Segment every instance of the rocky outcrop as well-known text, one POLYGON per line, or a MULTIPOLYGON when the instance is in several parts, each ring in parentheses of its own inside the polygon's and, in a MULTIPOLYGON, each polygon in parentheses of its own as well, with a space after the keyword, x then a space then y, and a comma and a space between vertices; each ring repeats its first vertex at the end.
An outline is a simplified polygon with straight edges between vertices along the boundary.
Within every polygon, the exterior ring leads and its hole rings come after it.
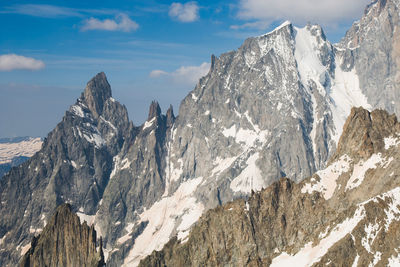
POLYGON ((385 266, 390 262, 400 264, 398 255, 400 218, 400 175, 399 171, 400 161, 400 129, 396 117, 380 110, 370 112, 356 107, 349 116, 338 148, 348 145, 349 150, 339 150, 327 168, 298 184, 288 179, 283 178, 266 189, 252 195, 248 200, 238 200, 209 211, 196 223, 187 239, 180 241, 174 238, 160 251, 154 251, 152 255, 141 261, 140 266, 325 266, 329 263, 339 266, 365 266, 369 264, 385 266), (365 146, 365 133, 371 133, 371 146, 365 146), (374 144, 382 144, 376 152, 374 144))
POLYGON ((58 207, 55 213, 49 221, 42 233, 35 237, 31 242, 31 246, 24 256, 19 266, 23 267, 36 266, 52 266, 56 267, 63 266, 86 266, 97 267, 104 266, 104 259, 101 240, 98 245, 96 233, 93 226, 89 227, 86 222, 80 223, 79 217, 73 213, 69 204, 63 204, 58 207))

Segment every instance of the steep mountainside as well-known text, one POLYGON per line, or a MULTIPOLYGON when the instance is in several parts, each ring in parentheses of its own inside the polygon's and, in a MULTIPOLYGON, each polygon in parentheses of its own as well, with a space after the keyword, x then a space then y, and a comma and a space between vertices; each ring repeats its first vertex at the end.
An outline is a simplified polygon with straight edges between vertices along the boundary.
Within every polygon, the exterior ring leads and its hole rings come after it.
POLYGON ((99 267, 104 265, 104 261, 102 249, 101 240, 99 246, 97 246, 96 239, 96 232, 93 227, 89 227, 84 221, 82 225, 78 216, 72 212, 70 204, 64 204, 59 206, 47 225, 39 236, 33 238, 30 245, 23 248, 24 250, 29 249, 24 256, 20 264, 21 267, 37 266, 52 266, 56 267, 61 266, 68 266, 72 267, 77 266, 99 267))
POLYGON ((398 266, 400 262, 399 240, 400 220, 400 125, 394 115, 390 116, 385 111, 377 110, 370 113, 366 110, 360 108, 352 110, 339 143, 339 149, 325 169, 319 171, 311 177, 297 184, 288 179, 283 178, 266 189, 254 194, 247 200, 237 200, 209 211, 196 223, 187 239, 183 243, 174 238, 160 252, 155 252, 141 262, 141 266, 316 266, 325 266, 331 263, 337 266, 366 266, 370 264, 381 266, 398 266))
POLYGON ((126 108, 111 98, 111 90, 104 73, 100 73, 89 82, 83 94, 77 101, 66 113, 63 119, 44 141, 41 150, 26 162, 13 169, 0 180, 0 248, 0 265, 13 265, 18 262, 22 254, 21 248, 28 244, 32 236, 41 232, 57 206, 65 202, 71 204, 74 210, 90 214, 96 211, 112 171, 112 159, 121 149, 124 143, 132 139, 133 126, 128 120, 126 108))
POLYGON ((44 141, 42 149, 20 167, 13 169, 0 180, 0 264, 13 266, 21 256, 21 247, 26 246, 32 236, 42 231, 50 215, 59 204, 68 202, 81 219, 88 221, 103 238, 105 259, 110 266, 135 265, 154 250, 160 250, 174 235, 180 240, 186 240, 192 226, 205 211, 237 198, 247 198, 253 191, 259 191, 285 175, 297 182, 326 167, 327 160, 335 151, 343 126, 352 106, 362 106, 367 109, 383 107, 396 112, 400 102, 396 77, 399 0, 381 0, 370 3, 361 21, 354 24, 340 43, 333 45, 326 39, 322 29, 317 25, 309 25, 299 29, 287 21, 272 32, 246 40, 238 50, 223 54, 219 57, 212 56, 211 69, 182 102, 176 119, 171 108, 163 115, 157 102, 151 104, 147 121, 136 128, 129 120, 126 109, 111 97, 111 88, 102 72, 90 81, 82 95, 66 113, 63 119, 44 141), (371 85, 371 78, 380 81, 371 85))
POLYGON ((0 139, 0 178, 12 168, 22 163, 38 151, 39 151, 43 142, 42 142, 41 138, 23 137, 18 137, 14 138, 4 138, 0 139))

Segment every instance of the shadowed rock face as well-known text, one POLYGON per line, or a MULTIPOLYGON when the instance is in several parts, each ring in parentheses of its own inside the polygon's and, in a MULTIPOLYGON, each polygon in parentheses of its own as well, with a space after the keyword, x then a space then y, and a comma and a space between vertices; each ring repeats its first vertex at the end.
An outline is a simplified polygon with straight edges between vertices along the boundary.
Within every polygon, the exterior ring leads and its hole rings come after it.
POLYGON ((254 194, 247 200, 237 200, 209 211, 203 215, 193 228, 188 238, 182 242, 174 238, 160 251, 155 252, 140 262, 140 266, 312 266, 326 266, 330 262, 336 266, 368 266, 371 262, 380 266, 385 266, 391 261, 399 263, 398 255, 400 220, 399 208, 400 204, 400 127, 396 117, 380 110, 370 112, 360 108, 354 108, 346 123, 339 145, 339 150, 331 160, 327 168, 298 184, 288 179, 283 178, 266 189, 254 194), (327 183, 331 188, 321 189, 327 183), (333 188, 331 195, 325 193, 333 188), (314 190, 310 190, 310 185, 314 185, 314 190), (346 156, 345 162, 339 159, 346 156), (377 158, 382 159, 371 164, 377 158), (356 175, 358 180, 351 179, 356 175), (348 163, 348 168, 342 167, 348 163))
POLYGON ((57 267, 66 266, 64 267, 84 266, 99 267, 104 265, 104 260, 101 240, 98 248, 96 241, 96 232, 93 226, 89 227, 86 222, 80 223, 79 217, 71 211, 71 206, 68 204, 63 204, 57 208, 55 213, 40 235, 33 238, 30 248, 23 258, 19 266, 23 267, 36 266, 52 266, 57 267))
POLYGON ((94 77, 88 84, 83 94, 83 97, 87 103, 88 107, 96 118, 100 116, 103 110, 103 107, 106 100, 111 97, 111 88, 108 82, 107 82, 105 74, 101 72, 94 77))

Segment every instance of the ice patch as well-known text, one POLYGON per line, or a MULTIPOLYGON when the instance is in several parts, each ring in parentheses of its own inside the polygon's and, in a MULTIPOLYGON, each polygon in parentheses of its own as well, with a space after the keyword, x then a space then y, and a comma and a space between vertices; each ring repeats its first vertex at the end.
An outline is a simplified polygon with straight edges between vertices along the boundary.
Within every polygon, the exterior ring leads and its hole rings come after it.
POLYGON ((144 211, 140 216, 140 221, 148 221, 148 224, 141 235, 138 236, 133 247, 124 261, 124 266, 137 266, 142 258, 150 254, 155 250, 161 250, 163 247, 169 240, 175 228, 178 232, 178 237, 186 238, 190 227, 200 216, 204 210, 203 204, 199 203, 193 195, 194 192, 198 186, 203 180, 202 176, 182 183, 175 193, 169 197, 164 197, 153 205, 150 209, 144 211), (181 219, 181 223, 177 226, 179 219, 181 219))
POLYGON ((321 86, 317 86, 319 93, 324 96, 326 94, 322 87, 321 83, 324 83, 325 75, 327 70, 325 66, 323 66, 319 58, 319 54, 320 48, 317 40, 306 27, 302 28, 296 28, 295 47, 295 57, 297 64, 298 69, 302 83, 307 86, 309 81, 312 80, 321 86))
POLYGON ((332 101, 330 104, 332 112, 334 125, 335 125, 336 131, 333 137, 333 139, 337 144, 343 129, 343 126, 347 118, 350 113, 352 107, 362 107, 368 110, 371 110, 371 106, 368 102, 366 96, 362 92, 359 85, 359 79, 355 69, 348 72, 343 71, 340 67, 340 59, 336 58, 335 80, 331 89, 330 98, 331 96, 332 101))
POLYGON ((312 178, 310 183, 306 183, 301 190, 302 194, 306 193, 310 194, 315 191, 321 192, 326 200, 330 199, 335 191, 337 184, 336 182, 340 175, 349 171, 351 159, 347 155, 343 155, 335 162, 329 165, 326 169, 318 171, 316 174, 319 176, 320 180, 316 182, 315 178, 312 178))
POLYGON ((257 151, 246 160, 247 167, 231 182, 230 187, 234 192, 238 192, 251 193, 251 190, 258 191, 267 186, 262 176, 262 174, 256 163, 259 157, 259 153, 257 151))

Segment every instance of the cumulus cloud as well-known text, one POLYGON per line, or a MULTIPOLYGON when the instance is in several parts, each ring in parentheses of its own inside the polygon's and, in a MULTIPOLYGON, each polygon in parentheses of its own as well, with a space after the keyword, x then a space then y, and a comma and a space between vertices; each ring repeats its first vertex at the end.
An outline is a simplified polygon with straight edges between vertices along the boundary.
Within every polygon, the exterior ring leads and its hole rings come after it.
MULTIPOLYGON (((316 22, 322 24, 336 24, 345 21, 353 20, 361 15, 365 7, 371 0, 355 0, 351 1, 345 0, 338 0, 334 1, 330 0, 278 0, 240 0, 238 16, 240 19, 262 21, 264 22, 282 20, 290 20, 296 23, 316 22)), ((260 22, 253 25, 249 24, 242 27, 244 28, 252 26, 258 27, 263 25, 260 22)), ((239 29, 242 26, 232 26, 239 29)))
POLYGON ((173 82, 180 84, 189 85, 193 85, 197 83, 199 79, 207 74, 210 68, 211 64, 205 62, 198 66, 183 66, 179 68, 172 72, 168 72, 161 70, 154 70, 150 73, 149 77, 156 78, 164 76, 165 77, 171 78, 173 82))
POLYGON ((85 20, 83 25, 81 29, 84 31, 93 30, 117 31, 129 32, 137 30, 139 26, 136 22, 130 19, 128 15, 124 14, 120 14, 115 17, 115 19, 108 19, 100 20, 92 17, 92 18, 85 20))
POLYGON ((198 12, 199 8, 196 2, 188 2, 184 4, 178 3, 172 3, 169 10, 169 16, 178 20, 182 22, 192 22, 198 20, 199 16, 198 12))
POLYGON ((45 67, 45 65, 43 61, 34 59, 35 58, 26 57, 14 54, 3 54, 5 55, 0 55, 0 71, 22 70, 37 70, 41 69, 45 67))

